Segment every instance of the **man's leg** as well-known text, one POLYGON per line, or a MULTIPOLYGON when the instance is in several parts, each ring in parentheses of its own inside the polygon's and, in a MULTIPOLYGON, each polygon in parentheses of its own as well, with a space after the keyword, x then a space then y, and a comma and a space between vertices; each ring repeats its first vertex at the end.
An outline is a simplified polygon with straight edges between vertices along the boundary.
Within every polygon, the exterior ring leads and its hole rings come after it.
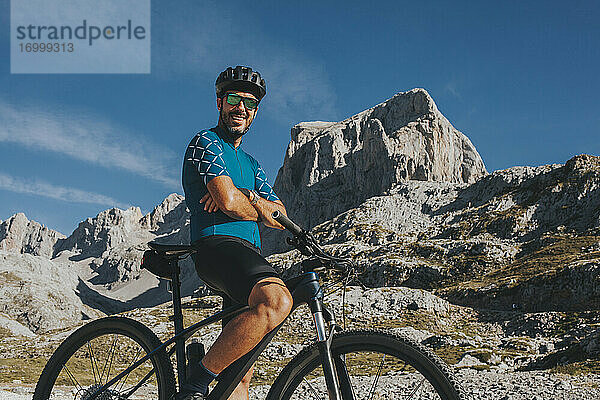
POLYGON ((230 395, 229 400, 249 400, 249 391, 250 381, 253 375, 254 367, 252 367, 246 374, 242 379, 242 380, 238 385, 232 394, 230 395))
MULTIPOLYGON (((230 399, 240 399, 249 400, 249 388, 251 379, 253 375, 254 366, 252 366, 245 375, 230 396, 230 399)), ((223 310, 233 305, 233 301, 227 296, 223 295, 223 301, 222 308, 223 310)), ((232 320, 230 319, 223 319, 222 322, 222 329, 232 320)))
MULTIPOLYGON (((265 335, 279 325, 290 313, 292 306, 292 297, 282 280, 273 276, 260 280, 253 288, 247 301, 250 309, 234 318, 225 326, 220 335, 202 360, 202 364, 209 370, 217 374, 221 372, 228 366, 256 346, 265 335)), ((231 397, 232 400, 248 399, 247 388, 249 384, 249 379, 245 382, 246 386, 244 397, 231 397)), ((239 394, 239 386, 236 390, 236 396, 239 394)))

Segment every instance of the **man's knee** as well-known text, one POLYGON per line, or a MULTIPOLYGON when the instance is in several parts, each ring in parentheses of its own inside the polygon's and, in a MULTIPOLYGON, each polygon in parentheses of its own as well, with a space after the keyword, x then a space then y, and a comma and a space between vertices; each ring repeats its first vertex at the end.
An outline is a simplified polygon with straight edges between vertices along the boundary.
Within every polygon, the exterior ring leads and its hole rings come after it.
POLYGON ((259 313, 264 316, 267 327, 269 331, 273 329, 283 321, 290 314, 293 304, 293 300, 289 291, 283 282, 277 278, 267 278, 257 283, 254 287, 249 298, 249 305, 256 308, 259 313))

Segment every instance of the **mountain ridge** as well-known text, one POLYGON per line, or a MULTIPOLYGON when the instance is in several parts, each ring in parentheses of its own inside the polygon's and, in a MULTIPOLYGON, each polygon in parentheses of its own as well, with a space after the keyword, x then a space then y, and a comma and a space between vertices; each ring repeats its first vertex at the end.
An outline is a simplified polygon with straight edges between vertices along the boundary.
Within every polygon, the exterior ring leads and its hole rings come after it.
MULTIPOLYGON (((600 359, 600 235, 600 157, 582 154, 560 164, 525 167, 517 166, 488 174, 474 147, 462 151, 473 156, 472 174, 463 175, 463 156, 450 163, 446 174, 436 175, 435 161, 426 158, 427 148, 417 144, 396 170, 376 167, 395 151, 394 140, 413 138, 416 144, 426 143, 426 136, 442 142, 449 134, 462 144, 461 134, 436 115, 433 120, 414 116, 439 113, 428 93, 420 89, 398 94, 396 100, 407 103, 405 111, 379 104, 339 123, 321 122, 301 123, 292 128, 289 150, 278 178, 283 199, 299 185, 308 200, 301 204, 285 203, 292 219, 310 230, 331 253, 351 258, 359 265, 361 282, 376 291, 370 297, 405 305, 406 287, 449 304, 471 318, 462 322, 478 333, 452 332, 452 314, 445 315, 444 329, 438 324, 419 326, 433 318, 428 314, 411 315, 414 310, 392 310, 390 325, 403 318, 403 311, 414 317, 415 329, 443 332, 425 344, 451 352, 458 347, 472 353, 489 368, 552 368, 600 359), (344 196, 351 186, 339 187, 326 180, 337 171, 354 178, 356 192, 351 199, 344 196), (344 151, 332 151, 336 138, 345 146, 344 135, 356 135, 355 147, 346 146, 344 151), (351 151, 370 141, 378 142, 367 159, 351 151), (307 161, 294 172, 295 158, 300 153, 307 161), (409 159, 413 159, 415 168, 407 169, 409 159), (366 131, 370 140, 357 139, 366 131), (469 337, 463 342, 456 339, 459 334, 469 337), (355 184, 372 180, 370 187, 355 184), (417 179, 404 179, 410 171, 417 179), (481 347, 491 356, 481 356, 481 347), (355 128, 341 129, 354 122, 355 128), (374 169, 373 175, 360 175, 374 169), (376 179, 384 171, 389 175, 376 179), (382 298, 389 292, 392 299, 382 298)), ((168 300, 166 284, 138 266, 146 243, 151 240, 183 244, 189 243, 189 215, 182 195, 172 194, 144 216, 139 208, 109 209, 81 222, 68 237, 17 214, 0 224, 0 278, 2 282, 1 323, 21 331, 39 335, 60 325, 69 326, 81 319, 157 306, 168 300), (41 287, 39 297, 27 302, 19 301, 21 286, 41 287), (62 297, 50 296, 53 284, 62 297), (53 275, 39 280, 36 271, 53 275)), ((262 232, 269 261, 285 270, 286 276, 299 269, 300 253, 274 243, 283 243, 285 232, 262 232)), ((182 261, 182 293, 190 296, 201 284, 189 259, 182 261)))

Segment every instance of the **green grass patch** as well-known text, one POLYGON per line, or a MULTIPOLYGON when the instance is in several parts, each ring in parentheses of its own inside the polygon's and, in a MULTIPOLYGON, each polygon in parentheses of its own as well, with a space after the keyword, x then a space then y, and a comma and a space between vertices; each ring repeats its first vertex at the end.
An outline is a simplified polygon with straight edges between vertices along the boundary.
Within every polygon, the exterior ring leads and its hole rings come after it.
POLYGON ((3 338, 11 337, 13 336, 12 331, 9 330, 9 329, 2 327, 0 327, 0 339, 5 339, 3 338))
POLYGON ((12 272, 8 271, 2 271, 4 272, 0 272, 0 282, 5 283, 19 283, 24 282, 17 275, 12 272))
MULTIPOLYGON (((577 237, 554 235, 545 238, 551 243, 529 252, 524 252, 509 265, 500 266, 480 277, 464 282, 459 282, 446 290, 459 289, 480 289, 491 284, 508 289, 514 288, 529 280, 540 277, 545 279, 552 278, 573 262, 600 258, 600 251, 590 253, 584 250, 600 241, 600 236, 581 236, 577 237)), ((472 262, 476 260, 468 260, 472 262)))
POLYGON ((453 365, 457 363, 461 360, 465 353, 472 349, 459 346, 454 346, 448 345, 450 346, 444 346, 434 350, 434 352, 448 364, 453 365))
POLYGON ((46 358, 39 357, 37 358, 14 358, 0 359, 0 383, 11 383, 15 380, 19 380, 24 384, 35 384, 37 381, 47 361, 46 358))
POLYGON ((470 351, 469 354, 482 362, 488 364, 491 359, 493 354, 490 350, 484 349, 475 349, 477 350, 470 351))
MULTIPOLYGON (((554 373, 559 373, 571 375, 579 375, 596 374, 600 374, 600 360, 586 360, 584 361, 571 363, 563 365, 559 365, 552 368, 550 371, 554 373)), ((596 385, 597 388, 600 385, 596 385)))

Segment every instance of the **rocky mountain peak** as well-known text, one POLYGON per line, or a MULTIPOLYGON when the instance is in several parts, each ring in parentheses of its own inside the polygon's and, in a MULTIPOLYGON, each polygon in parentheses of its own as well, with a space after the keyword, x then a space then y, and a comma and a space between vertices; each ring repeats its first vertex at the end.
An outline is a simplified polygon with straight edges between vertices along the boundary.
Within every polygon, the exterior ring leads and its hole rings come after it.
POLYGON ((59 245, 57 252, 65 250, 82 253, 82 255, 97 257, 101 256, 105 251, 127 241, 139 231, 140 225, 140 220, 144 217, 139 207, 132 207, 126 210, 122 210, 118 208, 113 208, 100 212, 95 218, 88 218, 80 223, 73 233, 59 245))
POLYGON ((315 137, 326 133, 327 129, 332 127, 337 124, 360 120, 366 116, 369 117, 375 111, 374 117, 380 119, 383 125, 391 131, 395 131, 410 121, 414 121, 421 117, 426 116, 441 118, 445 118, 439 111, 433 99, 425 89, 420 88, 416 88, 406 92, 400 92, 384 102, 361 112, 341 122, 334 122, 316 121, 302 122, 291 128, 291 142, 296 146, 300 146, 311 140, 315 137), (393 114, 378 112, 387 108, 388 111, 392 109, 395 110, 393 114))
POLYGON ((63 234, 48 228, 35 221, 29 219, 22 213, 18 213, 4 221, 0 221, 0 250, 4 250, 16 253, 25 253, 42 256, 49 258, 53 255, 54 247, 59 239, 66 238, 63 234))
POLYGON ((153 209, 154 210, 140 219, 140 224, 144 227, 153 231, 158 231, 163 224, 169 224, 175 221, 179 221, 185 213, 185 197, 176 193, 172 193, 164 199, 162 203, 153 209))
POLYGON ((574 157, 567 161, 565 165, 566 169, 570 171, 593 171, 600 172, 600 157, 586 154, 581 154, 574 157))
MULTIPOLYGON (((280 169, 273 188, 286 205, 289 215, 302 226, 312 227, 360 204, 370 197, 384 194, 399 183, 413 180, 458 183, 472 183, 487 174, 483 161, 474 146, 466 136, 454 128, 451 124, 439 111, 431 96, 422 88, 399 93, 386 101, 340 122, 304 122, 293 127, 283 165, 280 169)), ((267 237, 267 248, 271 245, 267 237)), ((279 236, 274 241, 281 242, 279 236)))

